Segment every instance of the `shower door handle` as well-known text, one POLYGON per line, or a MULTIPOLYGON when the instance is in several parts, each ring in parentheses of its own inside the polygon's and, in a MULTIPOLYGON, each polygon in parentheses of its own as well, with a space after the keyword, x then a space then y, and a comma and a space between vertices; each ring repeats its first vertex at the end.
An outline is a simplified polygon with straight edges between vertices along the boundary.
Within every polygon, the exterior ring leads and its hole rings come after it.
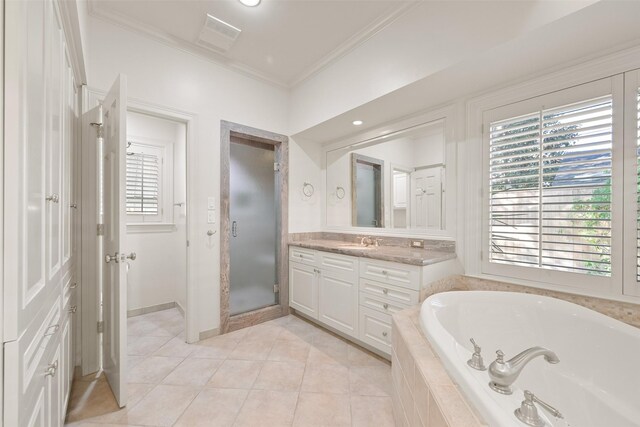
POLYGON ((232 235, 233 237, 237 237, 237 221, 233 221, 232 224, 232 235))

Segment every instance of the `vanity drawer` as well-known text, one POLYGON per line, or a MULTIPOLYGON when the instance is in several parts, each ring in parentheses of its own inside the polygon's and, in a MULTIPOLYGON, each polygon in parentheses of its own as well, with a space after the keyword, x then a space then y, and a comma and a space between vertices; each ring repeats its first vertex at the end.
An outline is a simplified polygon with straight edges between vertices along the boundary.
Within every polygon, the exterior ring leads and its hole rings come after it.
POLYGON ((331 253, 327 252, 319 251, 317 253, 319 257, 319 266, 322 271, 332 271, 346 274, 346 275, 357 278, 358 274, 358 258, 356 257, 331 253))
POLYGON ((364 292, 360 292, 359 301, 360 307, 364 307, 378 311, 387 314, 394 314, 405 309, 410 306, 403 304, 395 302, 391 302, 384 298, 375 297, 369 294, 364 292))
POLYGON ((360 317, 359 321, 360 329, 360 340, 387 354, 391 355, 391 316, 365 307, 360 306, 360 317))
POLYGON ((317 253, 315 250, 302 248, 293 246, 289 246, 289 260, 299 262, 310 265, 317 265, 317 253))
POLYGON ((420 287, 420 279, 421 267, 417 266, 383 261, 367 260, 360 261, 360 274, 361 278, 370 279, 385 284, 390 284, 419 291, 420 287))
POLYGON ((419 292, 412 290, 387 284, 385 284, 370 280, 361 278, 359 288, 360 292, 376 297, 382 298, 388 302, 405 305, 405 307, 415 305, 419 303, 419 292))

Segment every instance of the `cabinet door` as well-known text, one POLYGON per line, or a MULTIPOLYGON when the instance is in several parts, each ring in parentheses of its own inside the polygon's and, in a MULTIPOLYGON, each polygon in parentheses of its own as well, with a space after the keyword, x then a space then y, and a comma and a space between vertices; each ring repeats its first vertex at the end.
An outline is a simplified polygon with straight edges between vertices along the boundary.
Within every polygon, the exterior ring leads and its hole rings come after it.
POLYGON ((59 368, 61 387, 61 414, 65 414, 68 404, 68 400, 70 395, 71 381, 71 373, 73 369, 72 360, 72 346, 71 321, 73 314, 66 315, 67 316, 62 329, 61 340, 61 345, 60 364, 59 368))
POLYGON ((60 369, 61 359, 60 360, 61 353, 60 344, 58 344, 50 363, 46 374, 47 378, 46 395, 47 393, 46 404, 46 408, 48 412, 48 426, 54 427, 58 427, 62 425, 62 416, 61 412, 62 404, 62 382, 60 369))
POLYGON ((296 262, 290 262, 289 267, 289 293, 290 297, 289 306, 313 318, 318 320, 318 288, 317 269, 312 266, 303 264, 296 262))
POLYGON ((353 337, 357 337, 358 333, 358 291, 357 280, 352 275, 323 270, 320 272, 319 289, 319 320, 323 323, 353 337))

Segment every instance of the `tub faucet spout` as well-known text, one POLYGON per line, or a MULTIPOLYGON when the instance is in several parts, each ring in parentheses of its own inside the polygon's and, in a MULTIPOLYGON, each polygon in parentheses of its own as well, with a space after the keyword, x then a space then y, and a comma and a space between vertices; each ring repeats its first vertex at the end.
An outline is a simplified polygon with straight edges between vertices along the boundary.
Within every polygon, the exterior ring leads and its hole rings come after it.
POLYGON ((512 394, 511 385, 513 384, 527 364, 536 357, 543 356, 548 363, 556 364, 560 360, 554 352, 546 348, 537 346, 523 351, 515 356, 507 362, 504 361, 504 353, 500 350, 496 351, 497 358, 489 367, 488 372, 491 379, 489 386, 495 391, 502 394, 512 394))

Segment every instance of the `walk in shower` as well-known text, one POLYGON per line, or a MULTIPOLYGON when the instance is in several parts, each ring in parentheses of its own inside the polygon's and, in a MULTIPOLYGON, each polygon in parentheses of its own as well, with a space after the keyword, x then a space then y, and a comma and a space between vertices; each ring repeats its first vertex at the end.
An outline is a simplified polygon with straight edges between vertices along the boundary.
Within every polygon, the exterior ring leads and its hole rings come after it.
POLYGON ((230 314, 235 315, 278 304, 277 274, 277 253, 279 229, 277 218, 278 207, 276 193, 277 170, 273 145, 232 137, 230 147, 230 204, 229 208, 231 225, 230 230, 230 285, 229 306, 230 314))

